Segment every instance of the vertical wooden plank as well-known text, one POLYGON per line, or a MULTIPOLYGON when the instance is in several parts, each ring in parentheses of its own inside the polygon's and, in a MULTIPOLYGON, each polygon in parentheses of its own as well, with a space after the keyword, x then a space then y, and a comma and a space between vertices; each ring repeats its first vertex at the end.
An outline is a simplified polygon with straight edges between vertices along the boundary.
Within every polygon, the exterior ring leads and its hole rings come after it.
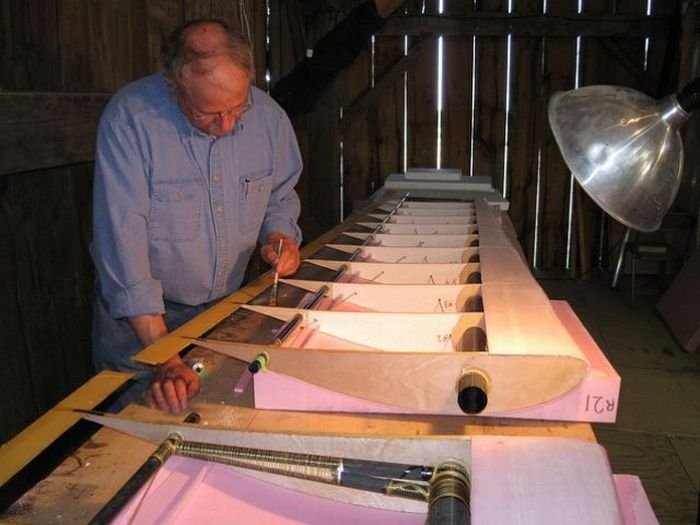
MULTIPOLYGON (((536 211, 538 154, 541 137, 539 128, 546 123, 546 101, 540 95, 540 88, 542 80, 540 61, 542 49, 540 37, 512 36, 510 137, 508 166, 510 205, 509 215, 519 239, 528 258, 532 257, 535 239, 535 215, 536 211)), ((541 12, 540 0, 530 0, 517 3, 516 12, 518 16, 535 15, 541 12)))
POLYGON ((4 346, 7 361, 13 364, 14 377, 4 378, 21 408, 9 419, 15 423, 15 428, 2 426, 2 434, 18 431, 92 375, 90 344, 92 269, 87 250, 90 237, 89 213, 90 205, 91 165, 87 165, 0 177, 0 225, 5 233, 1 269, 3 282, 12 284, 2 288, 4 346))
POLYGON ((70 91, 86 91, 109 92, 114 91, 126 83, 138 77, 147 67, 147 62, 142 57, 144 40, 131 38, 132 29, 131 2, 105 2, 96 4, 87 0, 66 0, 60 4, 59 19, 59 37, 61 45, 63 84, 64 89, 70 91))
POLYGON ((339 140, 338 117, 340 104, 333 89, 327 89, 321 96, 311 112, 306 116, 308 133, 308 153, 306 174, 308 178, 309 198, 306 208, 309 222, 317 224, 320 232, 325 231, 339 222, 340 210, 339 140))
POLYGON ((266 73, 269 66, 267 63, 267 14, 264 2, 250 2, 247 6, 248 20, 254 36, 254 56, 256 67, 256 85, 263 90, 267 90, 266 73))
MULTIPOLYGON (((358 118, 342 137, 343 145, 343 212, 346 217, 352 210, 354 202, 364 200, 367 196, 374 162, 372 160, 375 153, 376 131, 376 111, 373 107, 368 113, 358 118)), ((348 68, 341 72, 336 82, 343 106, 347 107, 371 85, 371 52, 363 51, 348 68)), ((368 49, 371 44, 367 42, 368 49)))
POLYGON ((270 0, 270 22, 269 29, 270 33, 269 66, 273 84, 292 71, 295 65, 305 57, 305 51, 303 43, 299 41, 301 37, 301 30, 297 29, 292 32, 291 27, 297 27, 301 19, 299 6, 296 0, 292 2, 277 0, 270 0))
MULTIPOLYGON (((585 273, 589 269, 597 265, 599 260, 602 264, 607 264, 608 259, 616 257, 617 253, 609 253, 609 247, 605 245, 607 241, 606 222, 609 220, 604 213, 588 196, 576 182, 574 189, 576 209, 575 224, 578 241, 579 251, 580 273, 585 273)), ((582 51, 581 86, 612 83, 611 79, 614 77, 614 70, 620 68, 620 64, 611 58, 610 38, 583 37, 581 47, 582 51)), ((617 2, 613 0, 587 0, 584 13, 588 15, 598 15, 603 16, 616 14, 617 2)))
POLYGON ((0 3, 0 76, 2 89, 20 91, 30 88, 35 90, 48 91, 56 90, 60 86, 58 43, 56 16, 56 0, 13 0, 0 3))
POLYGON ((145 19, 145 23, 146 27, 144 36, 145 40, 143 44, 143 53, 145 56, 145 68, 150 72, 159 71, 162 67, 160 55, 161 47, 163 41, 182 21, 182 6, 180 2, 174 2, 171 0, 146 0, 145 7, 146 12, 145 19))
MULTIPOLYGON (((408 142, 408 167, 435 167, 437 163, 436 154, 437 121, 436 102, 436 74, 437 38, 432 35, 424 35, 419 38, 429 39, 423 53, 414 63, 408 74, 407 92, 408 142)), ((437 13, 436 1, 421 2, 425 14, 433 15, 437 13)))
POLYGON ((692 7, 688 6, 685 16, 681 15, 682 0, 670 0, 666 2, 654 2, 652 12, 655 15, 667 16, 674 19, 674 26, 669 36, 655 36, 649 40, 648 65, 643 91, 656 98, 660 98, 674 91, 678 87, 674 72, 675 67, 679 65, 678 51, 681 46, 678 38, 688 36, 688 13, 692 13, 692 7))
MULTIPOLYGON (((683 127, 681 131, 684 143, 684 173, 678 196, 676 201, 681 208, 694 215, 697 223, 700 210, 700 188, 697 183, 700 178, 700 162, 698 162, 698 153, 700 149, 700 116, 696 112, 683 127)), ((683 38, 680 68, 679 89, 700 75, 700 64, 695 58, 700 52, 700 6, 694 5, 688 7, 688 11, 683 21, 683 38)), ((700 245, 700 229, 696 228, 694 239, 689 240, 692 248, 697 249, 700 245)))
POLYGON ((212 17, 212 0, 183 0, 183 20, 205 19, 212 17))
POLYGON ((407 102, 408 112, 408 167, 424 167, 428 168, 436 166, 436 135, 437 123, 436 100, 436 67, 437 39, 432 36, 422 36, 428 40, 424 51, 415 62, 408 75, 408 98, 407 102))
MULTIPOLYGON (((567 228, 570 180, 570 174, 564 163, 548 125, 546 124, 542 150, 542 165, 541 208, 543 212, 541 219, 541 256, 540 267, 544 270, 565 268, 567 243, 567 228)), ((544 76, 542 86, 542 95, 547 101, 555 91, 574 88, 575 48, 575 38, 563 37, 547 37, 544 42, 545 47, 544 60, 544 76)), ((577 4, 576 0, 567 0, 549 4, 550 13, 563 16, 576 14, 577 4)))
POLYGON ((21 311, 22 298, 20 294, 18 274, 24 264, 15 246, 13 231, 18 228, 16 213, 13 207, 14 196, 11 177, 0 177, 0 227, 5 234, 0 236, 0 278, 4 284, 0 288, 0 333, 2 333, 3 365, 0 369, 0 380, 11 393, 15 403, 0 403, 0 415, 4 424, 0 427, 0 443, 6 442, 36 417, 41 408, 36 402, 32 383, 24 379, 30 377, 32 355, 23 331, 21 311))
MULTIPOLYGON (((624 37, 618 37, 611 40, 625 53, 627 61, 636 66, 635 68, 641 73, 644 71, 644 52, 645 46, 643 38, 635 37, 630 38, 624 37)), ((622 15, 636 16, 641 18, 645 18, 646 6, 646 0, 618 0, 617 5, 617 12, 622 15)), ((642 89, 634 75, 629 68, 623 67, 617 67, 612 70, 612 78, 610 79, 612 84, 631 87, 631 88, 642 89)))
MULTIPOLYGON (((407 75, 403 74, 394 85, 378 98, 373 126, 376 132, 376 153, 374 157, 375 163, 369 179, 369 192, 375 191, 384 184, 384 180, 389 174, 403 172, 404 140, 404 82, 407 75)), ((404 37, 377 37, 375 47, 375 69, 378 79, 395 63, 404 56, 404 37)))
MULTIPOLYGON (((474 162, 476 175, 488 176, 492 177, 494 186, 503 193, 503 157, 505 118, 505 88, 506 66, 505 37, 486 37, 482 36, 477 39, 477 99, 474 162)), ((486 0, 478 4, 478 10, 485 12, 504 12, 507 6, 498 0, 486 0)))
MULTIPOLYGON (((470 148, 471 118, 472 46, 472 37, 468 35, 443 38, 443 105, 441 133, 442 141, 442 160, 441 165, 446 168, 460 168, 464 174, 468 173, 470 148)), ((466 14, 472 10, 472 3, 459 0, 451 0, 444 3, 444 16, 458 16, 466 14)))

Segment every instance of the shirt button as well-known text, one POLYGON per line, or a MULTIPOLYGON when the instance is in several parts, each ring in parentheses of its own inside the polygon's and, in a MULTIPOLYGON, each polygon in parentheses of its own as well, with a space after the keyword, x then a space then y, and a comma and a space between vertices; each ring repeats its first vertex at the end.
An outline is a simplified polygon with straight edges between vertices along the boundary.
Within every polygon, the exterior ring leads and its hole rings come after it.
POLYGON ((218 175, 214 175, 213 177, 213 181, 216 182, 218 182, 220 178, 218 175))
POLYGON ((215 209, 218 214, 221 214, 223 210, 222 206, 218 205, 215 209))

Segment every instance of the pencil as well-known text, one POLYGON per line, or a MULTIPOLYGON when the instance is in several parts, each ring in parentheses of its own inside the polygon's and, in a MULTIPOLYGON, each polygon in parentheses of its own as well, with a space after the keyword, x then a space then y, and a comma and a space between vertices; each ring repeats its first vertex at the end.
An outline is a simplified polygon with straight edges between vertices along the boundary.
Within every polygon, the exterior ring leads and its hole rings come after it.
MULTIPOLYGON (((276 265, 275 269, 273 286, 271 292, 269 303, 269 306, 277 306, 278 285, 279 279, 279 272, 276 265)), ((282 253, 283 239, 281 237, 279 241, 277 253, 278 255, 277 262, 278 264, 282 253)))

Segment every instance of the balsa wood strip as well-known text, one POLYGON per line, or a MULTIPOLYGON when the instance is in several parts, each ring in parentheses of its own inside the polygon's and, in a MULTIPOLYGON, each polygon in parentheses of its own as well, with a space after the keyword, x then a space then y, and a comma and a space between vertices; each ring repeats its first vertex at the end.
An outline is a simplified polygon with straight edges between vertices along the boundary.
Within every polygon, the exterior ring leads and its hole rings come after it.
POLYGON ((481 270, 482 282, 487 283, 521 283, 529 287, 541 289, 522 257, 519 251, 509 246, 488 246, 484 247, 479 247, 479 258, 481 270))
POLYGON ((481 286, 485 313, 484 318, 489 350, 491 354, 528 355, 562 355, 571 356, 579 359, 588 366, 586 359, 557 316, 548 298, 540 288, 535 286, 527 286, 522 283, 508 284, 486 283, 481 286))

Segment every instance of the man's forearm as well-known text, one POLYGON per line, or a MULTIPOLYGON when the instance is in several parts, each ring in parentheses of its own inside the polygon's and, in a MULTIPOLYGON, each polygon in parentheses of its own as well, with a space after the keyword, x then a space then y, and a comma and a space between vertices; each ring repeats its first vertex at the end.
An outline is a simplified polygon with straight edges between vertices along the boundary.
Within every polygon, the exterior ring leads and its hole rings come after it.
POLYGON ((163 316, 159 314, 153 315, 142 315, 129 318, 129 322, 137 336, 141 344, 144 348, 153 343, 168 333, 168 329, 163 316))

